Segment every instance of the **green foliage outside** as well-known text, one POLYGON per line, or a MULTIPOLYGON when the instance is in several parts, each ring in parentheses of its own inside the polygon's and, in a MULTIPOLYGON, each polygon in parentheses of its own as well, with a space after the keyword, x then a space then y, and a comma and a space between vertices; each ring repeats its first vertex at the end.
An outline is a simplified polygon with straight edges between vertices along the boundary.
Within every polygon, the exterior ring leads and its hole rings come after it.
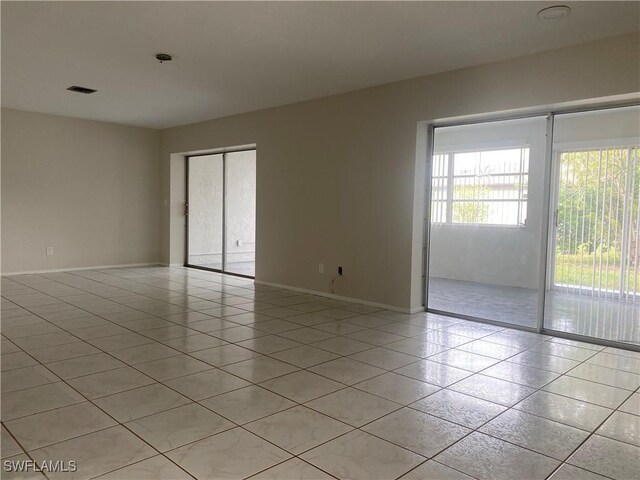
MULTIPOLYGON (((452 223, 477 224, 482 224, 487 223, 488 219, 489 207, 486 203, 470 202, 453 202, 452 223)), ((479 185, 471 186, 459 186, 455 187, 454 198, 457 200, 469 199, 474 200, 483 198, 489 192, 489 188, 479 185)))
POLYGON ((640 291, 640 279, 634 279, 635 264, 638 246, 639 225, 637 219, 640 194, 640 163, 637 159, 637 149, 629 159, 627 148, 605 150, 569 152, 562 154, 561 163, 556 251, 556 283, 561 284, 592 286, 615 290, 619 288, 621 258, 631 258, 631 264, 626 281, 628 290, 640 291), (623 253, 623 225, 625 214, 630 221, 626 249, 623 253), (634 182, 626 182, 630 172, 635 178, 634 182), (594 279, 593 266, 595 261, 596 273, 594 279), (628 167, 631 160, 633 171, 628 167), (602 277, 599 271, 602 264, 602 277), (625 211, 625 197, 627 202, 625 211))
MULTIPOLYGON (((602 255, 602 268, 600 268, 600 256, 592 254, 590 255, 559 255, 556 259, 556 283, 565 285, 580 286, 584 288, 601 285, 604 290, 618 290, 619 286, 621 271, 620 266, 620 257, 616 255, 602 255), (595 274, 594 271, 594 259, 595 261, 595 274), (607 259, 610 260, 607 266, 607 259)), ((640 277, 634 275, 634 270, 627 270, 626 275, 626 283, 628 291, 635 291, 640 293, 640 277)))

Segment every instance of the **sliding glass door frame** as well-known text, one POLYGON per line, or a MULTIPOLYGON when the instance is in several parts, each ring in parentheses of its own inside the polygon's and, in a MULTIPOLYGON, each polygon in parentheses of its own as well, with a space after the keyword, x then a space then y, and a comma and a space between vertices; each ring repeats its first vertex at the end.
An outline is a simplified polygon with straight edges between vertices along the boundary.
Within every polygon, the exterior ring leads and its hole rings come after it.
POLYGON ((231 272, 227 271, 226 266, 227 247, 226 216, 226 188, 227 190, 226 170, 227 154, 253 151, 257 152, 256 146, 251 148, 233 149, 222 151, 188 155, 185 158, 185 202, 184 206, 185 224, 185 253, 184 266, 190 268, 227 274, 244 278, 254 279, 255 276, 231 272), (221 269, 218 269, 189 263, 189 173, 190 158, 205 157, 203 156, 222 155, 222 233, 222 246, 221 269))
POLYGON ((546 328, 544 324, 546 293, 549 285, 548 280, 550 273, 550 255, 552 244, 551 227, 555 213, 553 168, 556 168, 557 161, 554 157, 554 147, 553 140, 555 115, 640 106, 638 99, 630 101, 614 102, 561 109, 531 111, 530 113, 503 116, 497 115, 488 115, 467 120, 448 122, 431 122, 426 125, 427 133, 425 180, 425 192, 423 240, 423 270, 422 281, 423 305, 426 312, 434 313, 488 324, 586 342, 636 351, 640 351, 640 346, 631 344, 555 330, 546 328), (546 116, 546 138, 542 206, 542 216, 537 307, 537 323, 535 327, 530 327, 444 311, 429 308, 429 266, 431 231, 432 173, 435 133, 437 128, 469 125, 538 117, 546 116))

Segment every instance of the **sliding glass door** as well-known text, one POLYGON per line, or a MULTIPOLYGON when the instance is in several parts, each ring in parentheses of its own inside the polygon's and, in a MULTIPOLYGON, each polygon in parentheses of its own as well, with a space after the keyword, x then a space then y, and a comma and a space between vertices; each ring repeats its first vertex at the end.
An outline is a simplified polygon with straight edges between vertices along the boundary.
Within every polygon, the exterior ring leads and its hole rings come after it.
POLYGON ((640 107, 631 107, 560 115, 556 115, 553 142, 554 171, 552 188, 553 202, 545 316, 545 328, 609 340, 640 345, 640 161, 638 153, 640 146, 640 107))
POLYGON ((428 309, 479 319, 534 328, 537 323, 543 186, 546 121, 544 117, 522 119, 438 128, 434 130, 431 195, 428 309))
POLYGON ((427 310, 534 330, 640 346, 640 106, 633 106, 571 113, 552 113, 546 116, 433 128, 430 163, 430 216, 428 250, 427 310))
POLYGON ((256 150, 241 151, 217 154, 192 156, 187 158, 187 243, 186 266, 190 266, 251 277, 255 277, 255 228, 256 206, 256 150))

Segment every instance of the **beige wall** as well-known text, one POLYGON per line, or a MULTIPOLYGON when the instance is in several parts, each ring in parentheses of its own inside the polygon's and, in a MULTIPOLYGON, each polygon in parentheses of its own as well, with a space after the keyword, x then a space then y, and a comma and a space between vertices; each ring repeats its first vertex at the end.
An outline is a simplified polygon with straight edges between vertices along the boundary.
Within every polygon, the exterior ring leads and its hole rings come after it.
POLYGON ((184 260, 184 152, 257 144, 257 280, 325 292, 338 264, 346 270, 338 284, 336 294, 403 308, 418 308, 421 301, 422 250, 424 189, 425 122, 445 118, 550 105, 618 95, 636 95, 640 87, 640 43, 637 33, 501 62, 385 85, 346 94, 159 131, 8 110, 2 110, 2 272, 8 272, 161 261, 181 264, 184 260), (53 246, 56 254, 47 258, 44 247, 53 246), (325 275, 317 273, 319 262, 325 263, 325 275))
POLYGON ((424 185, 424 134, 420 122, 466 115, 555 104, 638 92, 640 86, 639 37, 632 34, 501 62, 435 75, 292 105, 164 130, 162 134, 163 196, 170 203, 162 212, 161 254, 164 262, 182 263, 184 252, 184 219, 181 212, 184 199, 184 167, 178 153, 257 143, 257 280, 326 292, 332 273, 341 264, 346 270, 338 285, 337 294, 404 308, 418 308, 421 302, 423 189, 424 185), (327 274, 318 274, 318 262, 324 262, 327 274))
POLYGON ((159 131, 7 109, 2 109, 2 203, 1 208, 2 230, 2 273, 94 266, 155 262, 159 261, 159 131), (46 256, 46 246, 54 246, 54 256, 46 256))

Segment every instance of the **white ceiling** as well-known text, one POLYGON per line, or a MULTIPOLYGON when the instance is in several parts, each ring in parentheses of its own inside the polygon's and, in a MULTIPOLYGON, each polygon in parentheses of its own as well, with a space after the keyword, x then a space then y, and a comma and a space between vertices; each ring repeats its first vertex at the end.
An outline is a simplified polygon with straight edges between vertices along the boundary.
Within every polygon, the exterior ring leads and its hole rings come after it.
POLYGON ((553 2, 120 2, 2 2, 2 106, 6 107, 148 127, 163 128, 335 94, 356 89, 594 40, 640 29, 640 2, 570 2, 573 11, 563 20, 543 21, 536 16, 537 11, 553 2), (73 84, 99 89, 94 95, 73 94, 65 90, 73 84), (174 55, 174 61, 160 65, 153 56, 161 51, 174 55))

